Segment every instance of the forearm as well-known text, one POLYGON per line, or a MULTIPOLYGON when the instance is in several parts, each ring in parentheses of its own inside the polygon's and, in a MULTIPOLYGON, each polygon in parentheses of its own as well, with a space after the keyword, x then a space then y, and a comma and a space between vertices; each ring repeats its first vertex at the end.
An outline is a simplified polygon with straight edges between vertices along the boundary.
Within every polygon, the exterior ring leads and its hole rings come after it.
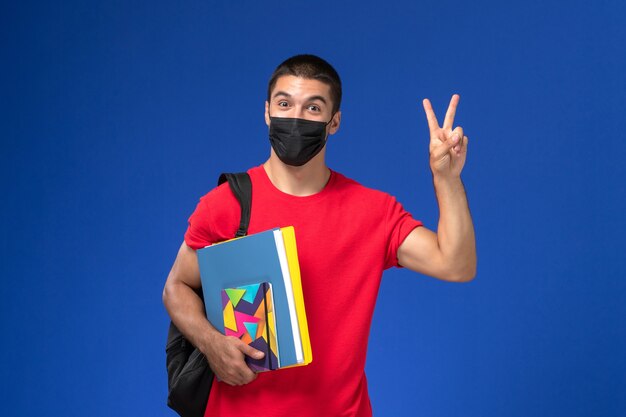
POLYGON ((219 333, 206 318, 202 300, 195 291, 184 283, 173 281, 166 284, 163 295, 163 302, 173 322, 188 340, 206 354, 206 347, 212 345, 212 339, 219 333))
POLYGON ((445 264, 449 269, 448 274, 452 281, 470 281, 476 274, 476 253, 474 229, 464 187, 460 177, 446 177, 434 175, 433 181, 440 213, 437 232, 437 239, 440 252, 445 264))
POLYGON ((200 290, 201 284, 196 252, 183 242, 168 278, 163 293, 163 302, 173 322, 187 339, 206 356, 211 367, 217 376, 223 381, 231 385, 239 385, 251 382, 257 375, 249 369, 244 359, 244 355, 248 355, 257 359, 263 358, 263 353, 247 345, 237 338, 229 336, 224 336, 214 328, 206 318, 202 300, 196 291, 200 290))
POLYGON ((211 345, 211 339, 218 333, 206 318, 202 300, 197 292, 201 290, 200 276, 196 252, 184 243, 180 247, 178 254, 167 279, 163 293, 163 302, 173 322, 183 334, 197 347, 206 354, 206 347, 211 345))

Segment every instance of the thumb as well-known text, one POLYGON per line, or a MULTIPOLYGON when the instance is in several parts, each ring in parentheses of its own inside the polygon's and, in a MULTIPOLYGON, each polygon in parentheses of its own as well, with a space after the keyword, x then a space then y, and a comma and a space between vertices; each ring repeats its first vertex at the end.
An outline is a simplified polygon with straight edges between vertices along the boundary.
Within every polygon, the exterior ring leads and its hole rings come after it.
POLYGON ((447 150, 449 150, 457 146, 461 143, 462 137, 458 132, 454 131, 450 137, 444 144, 446 146, 447 150))
POLYGON ((241 342, 239 346, 240 351, 246 355, 252 358, 257 359, 261 359, 265 356, 264 352, 257 350, 243 342, 241 342))
POLYGON ((440 146, 434 148, 431 153, 431 158, 435 160, 441 159, 448 154, 453 147, 457 146, 460 142, 460 138, 458 133, 454 132, 447 140, 443 141, 440 146))

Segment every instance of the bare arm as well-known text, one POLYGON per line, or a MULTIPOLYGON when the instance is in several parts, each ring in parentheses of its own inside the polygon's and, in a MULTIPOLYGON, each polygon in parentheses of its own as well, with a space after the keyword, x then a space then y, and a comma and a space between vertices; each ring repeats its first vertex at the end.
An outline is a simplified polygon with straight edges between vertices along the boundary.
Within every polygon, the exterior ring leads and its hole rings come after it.
POLYGON ((466 157, 468 140, 461 127, 452 129, 455 114, 459 99, 459 95, 454 95, 447 111, 443 127, 439 126, 430 102, 426 99, 424 105, 430 132, 430 163, 440 214, 437 233, 422 227, 412 231, 399 248, 398 256, 399 264, 414 271, 448 281, 462 282, 471 280, 475 276, 477 263, 474 230, 465 191, 460 176, 466 157))
POLYGON ((231 385, 242 385, 250 382, 256 378, 256 374, 248 367, 244 360, 244 355, 248 355, 258 359, 263 357, 263 352, 254 349, 235 337, 225 336, 216 330, 205 317, 203 302, 197 293, 201 286, 200 276, 196 252, 183 242, 167 279, 163 293, 163 302, 173 322, 179 329, 207 358, 211 367, 219 379, 231 385))

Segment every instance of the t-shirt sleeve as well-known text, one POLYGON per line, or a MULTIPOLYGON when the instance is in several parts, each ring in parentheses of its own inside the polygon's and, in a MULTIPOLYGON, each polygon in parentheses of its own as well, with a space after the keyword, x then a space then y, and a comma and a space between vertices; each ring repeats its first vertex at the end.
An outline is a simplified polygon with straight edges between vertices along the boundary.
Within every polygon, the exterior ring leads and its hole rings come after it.
POLYGON ((194 250, 200 249, 215 243, 229 239, 235 236, 235 233, 239 225, 240 209, 239 204, 227 183, 225 183, 211 191, 202 197, 188 220, 188 227, 184 237, 185 243, 194 250))
POLYGON ((391 197, 386 215, 386 226, 385 230, 387 234, 388 240, 387 252, 385 264, 385 269, 393 267, 401 267, 398 262, 397 255, 398 249, 406 238, 415 228, 423 225, 421 221, 414 219, 402 206, 395 198, 391 197))
POLYGON ((200 199, 194 211, 188 219, 188 227, 184 236, 185 244, 195 250, 205 247, 211 244, 211 229, 210 211, 207 202, 206 196, 200 199))

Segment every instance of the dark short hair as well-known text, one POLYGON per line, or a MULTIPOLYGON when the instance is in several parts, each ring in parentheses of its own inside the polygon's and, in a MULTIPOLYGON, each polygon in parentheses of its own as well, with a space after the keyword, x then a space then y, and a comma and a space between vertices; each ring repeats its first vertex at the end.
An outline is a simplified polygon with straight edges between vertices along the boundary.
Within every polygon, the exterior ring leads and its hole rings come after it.
POLYGON ((271 100, 271 93, 275 86, 277 81, 281 76, 290 75, 307 79, 312 79, 317 80, 329 85, 330 89, 331 98, 333 102, 333 113, 339 110, 342 96, 342 90, 340 77, 334 68, 326 61, 321 58, 314 55, 305 54, 293 56, 281 63, 274 71, 269 81, 267 98, 268 102, 271 100))

